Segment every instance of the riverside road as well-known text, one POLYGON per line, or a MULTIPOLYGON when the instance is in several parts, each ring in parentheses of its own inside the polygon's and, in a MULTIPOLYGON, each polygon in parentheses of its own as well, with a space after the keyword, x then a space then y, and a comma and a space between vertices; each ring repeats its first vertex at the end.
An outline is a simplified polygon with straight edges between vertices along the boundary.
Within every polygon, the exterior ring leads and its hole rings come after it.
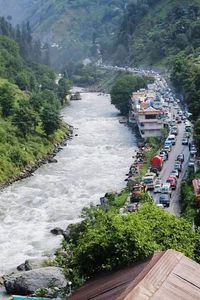
MULTIPOLYGON (((177 183, 177 187, 176 190, 172 191, 172 196, 170 202, 170 206, 167 210, 177 215, 180 215, 180 201, 179 203, 180 197, 180 188, 182 180, 186 171, 189 158, 189 149, 187 145, 182 145, 182 140, 184 133, 185 123, 180 123, 182 124, 178 124, 178 132, 177 139, 176 143, 169 154, 169 158, 168 159, 164 164, 162 171, 160 173, 159 178, 165 181, 170 174, 173 169, 174 163, 177 157, 180 153, 183 153, 185 158, 184 162, 182 166, 182 171, 179 176, 177 183)), ((159 203, 159 198, 160 194, 154 194, 153 196, 156 203, 159 203)))

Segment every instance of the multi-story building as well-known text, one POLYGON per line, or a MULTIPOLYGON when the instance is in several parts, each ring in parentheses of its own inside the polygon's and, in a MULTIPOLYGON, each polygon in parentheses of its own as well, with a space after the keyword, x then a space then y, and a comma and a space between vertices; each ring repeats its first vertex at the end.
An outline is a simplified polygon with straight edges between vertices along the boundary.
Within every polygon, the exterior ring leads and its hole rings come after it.
POLYGON ((166 126, 165 122, 163 118, 162 103, 162 99, 160 99, 156 93, 152 90, 143 90, 143 89, 139 91, 132 94, 131 106, 130 119, 135 121, 137 123, 141 137, 145 139, 149 137, 157 137, 162 136, 162 129, 166 126))

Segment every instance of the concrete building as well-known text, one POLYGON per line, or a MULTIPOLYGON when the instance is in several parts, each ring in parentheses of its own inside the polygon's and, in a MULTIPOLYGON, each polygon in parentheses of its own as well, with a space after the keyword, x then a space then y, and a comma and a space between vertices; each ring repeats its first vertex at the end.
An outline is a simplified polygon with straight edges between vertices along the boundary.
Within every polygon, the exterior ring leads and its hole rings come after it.
POLYGON ((139 91, 132 94, 131 105, 131 109, 129 117, 129 121, 131 122, 135 121, 137 123, 140 134, 142 138, 146 139, 149 137, 158 137, 162 136, 162 129, 166 127, 166 124, 164 116, 165 115, 163 110, 162 103, 163 100, 157 95, 155 91, 151 90, 143 90, 143 89, 139 91))

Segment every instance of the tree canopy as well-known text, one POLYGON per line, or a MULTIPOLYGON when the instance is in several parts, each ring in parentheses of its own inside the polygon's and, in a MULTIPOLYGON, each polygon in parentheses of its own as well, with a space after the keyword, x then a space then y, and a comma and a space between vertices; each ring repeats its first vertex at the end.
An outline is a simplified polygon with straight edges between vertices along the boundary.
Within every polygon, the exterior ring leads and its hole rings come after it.
POLYGON ((176 217, 150 203, 144 203, 136 213, 120 214, 114 209, 106 211, 100 208, 92 208, 84 210, 84 220, 82 223, 71 225, 70 235, 68 241, 63 242, 63 247, 57 254, 57 261, 60 265, 65 267, 66 276, 71 278, 74 285, 79 284, 79 278, 90 278, 100 272, 115 270, 144 259, 149 256, 156 250, 160 250, 175 249, 194 259, 197 243, 199 236, 188 222, 184 219, 176 217))
POLYGON ((127 115, 129 111, 130 105, 130 101, 132 93, 132 92, 136 91, 141 88, 145 88, 146 86, 146 82, 143 77, 138 76, 134 76, 130 74, 124 74, 126 75, 121 75, 116 81, 113 86, 111 92, 111 103, 115 105, 118 110, 124 115, 127 115))

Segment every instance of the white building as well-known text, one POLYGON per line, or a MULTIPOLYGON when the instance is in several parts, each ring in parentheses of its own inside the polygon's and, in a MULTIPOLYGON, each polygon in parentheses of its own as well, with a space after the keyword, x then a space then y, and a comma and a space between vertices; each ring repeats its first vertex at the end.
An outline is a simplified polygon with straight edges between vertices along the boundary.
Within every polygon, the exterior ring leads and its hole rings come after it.
POLYGON ((136 92, 132 94, 132 108, 130 114, 130 120, 135 120, 138 126, 141 137, 145 139, 149 137, 158 137, 162 136, 162 129, 166 126, 163 118, 162 103, 160 103, 160 109, 157 107, 159 107, 158 102, 159 102, 158 97, 154 91, 141 90, 138 92, 136 92))

